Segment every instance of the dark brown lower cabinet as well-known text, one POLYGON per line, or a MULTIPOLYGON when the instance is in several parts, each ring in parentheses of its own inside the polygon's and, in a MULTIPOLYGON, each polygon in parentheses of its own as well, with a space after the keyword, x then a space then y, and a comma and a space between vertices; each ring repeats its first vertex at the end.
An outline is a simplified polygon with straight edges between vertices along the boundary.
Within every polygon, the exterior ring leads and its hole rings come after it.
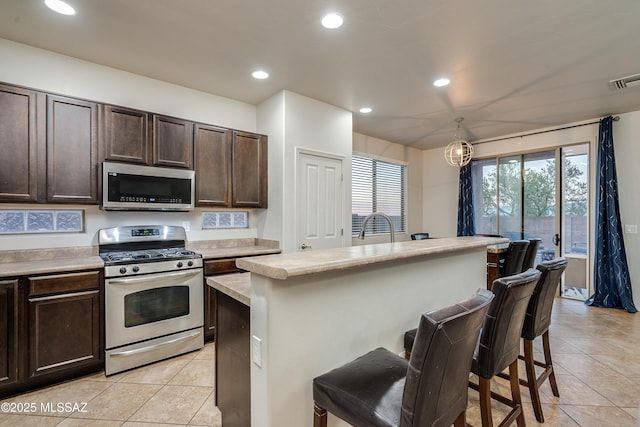
POLYGON ((226 258, 224 259, 205 260, 204 265, 204 274, 205 278, 204 289, 204 321, 205 341, 213 341, 215 337, 216 321, 216 297, 216 291, 211 287, 206 284, 206 277, 216 275, 233 273, 242 271, 235 266, 236 258, 226 258))
POLYGON ((18 345, 19 331, 18 327, 19 321, 18 316, 19 296, 19 282, 17 279, 0 281, 0 388, 14 384, 19 380, 19 373, 18 369, 19 365, 18 345))
POLYGON ((6 353, 14 356, 11 362, 0 361, 1 376, 7 372, 15 375, 0 382, 0 397, 6 396, 83 375, 103 369, 104 362, 103 281, 102 270, 25 277, 0 282, 0 303, 2 310, 0 321, 2 329, 2 359, 6 353), (24 283, 25 289, 20 292, 19 283, 24 283))
POLYGON ((220 292, 214 290, 217 294, 216 366, 215 365, 216 379, 215 389, 216 395, 216 403, 222 414, 222 422, 225 427, 250 427, 251 423, 250 325, 250 307, 220 292))

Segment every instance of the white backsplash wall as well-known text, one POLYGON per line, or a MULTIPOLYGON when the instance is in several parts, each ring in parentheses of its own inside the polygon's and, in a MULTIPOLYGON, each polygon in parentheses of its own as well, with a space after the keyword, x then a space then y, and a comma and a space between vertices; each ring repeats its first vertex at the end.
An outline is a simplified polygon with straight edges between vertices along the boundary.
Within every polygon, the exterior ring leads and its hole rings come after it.
MULTIPOLYGON (((198 208, 191 212, 157 212, 103 211, 96 206, 21 204, 0 204, 0 209, 63 209, 67 208, 84 209, 85 213, 85 233, 60 233, 14 234, 0 235, 0 250, 17 250, 82 246, 90 246, 97 245, 97 234, 99 229, 118 226, 131 225, 169 225, 184 226, 187 221, 190 229, 187 233, 187 241, 232 239, 241 238, 257 238, 257 216, 254 211, 249 210, 249 228, 202 230, 202 211, 214 211, 214 209, 204 209, 198 208)), ((219 209, 227 212, 231 209, 219 209)))

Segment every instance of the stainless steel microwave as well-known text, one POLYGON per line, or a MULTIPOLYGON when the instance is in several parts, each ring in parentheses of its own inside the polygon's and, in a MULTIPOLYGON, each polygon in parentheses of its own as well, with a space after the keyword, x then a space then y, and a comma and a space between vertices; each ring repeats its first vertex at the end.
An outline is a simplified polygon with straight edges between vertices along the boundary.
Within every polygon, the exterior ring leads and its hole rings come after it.
POLYGON ((163 211, 188 211, 194 209, 195 189, 195 172, 190 170, 143 166, 121 163, 103 162, 102 167, 103 173, 102 190, 103 188, 102 210, 140 210, 163 211))

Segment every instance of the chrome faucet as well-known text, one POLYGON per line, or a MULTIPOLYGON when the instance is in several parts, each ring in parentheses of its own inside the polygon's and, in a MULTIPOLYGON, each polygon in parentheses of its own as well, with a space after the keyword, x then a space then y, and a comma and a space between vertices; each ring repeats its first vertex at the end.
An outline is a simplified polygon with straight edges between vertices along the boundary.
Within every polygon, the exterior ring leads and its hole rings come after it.
POLYGON ((388 222, 390 229, 390 243, 394 243, 395 239, 395 235, 394 228, 391 218, 387 215, 381 212, 375 212, 369 215, 363 220, 362 227, 358 236, 359 239, 364 240, 365 236, 365 232, 368 221, 374 217, 379 216, 383 218, 388 222))

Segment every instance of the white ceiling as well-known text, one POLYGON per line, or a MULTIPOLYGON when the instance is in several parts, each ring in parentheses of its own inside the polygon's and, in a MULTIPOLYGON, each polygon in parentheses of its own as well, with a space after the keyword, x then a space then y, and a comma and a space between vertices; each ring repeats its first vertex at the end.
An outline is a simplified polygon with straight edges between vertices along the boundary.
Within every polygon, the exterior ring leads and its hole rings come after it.
POLYGON ((544 0, 526 1, 502 0, 224 0, 68 0, 78 11, 74 17, 58 15, 44 7, 42 0, 0 0, 0 37, 256 105, 282 90, 289 90, 354 112, 353 126, 356 132, 423 149, 445 145, 454 137, 456 117, 464 117, 462 136, 474 141, 640 109, 640 87, 614 91, 607 81, 640 72, 640 0, 544 0), (329 31, 319 25, 323 13, 337 10, 346 21, 340 29, 329 31), (265 81, 254 80, 249 74, 260 67, 272 75, 265 81), (432 80, 447 75, 453 83, 445 88, 434 88, 432 80), (362 105, 374 108, 368 117, 357 112, 362 105))

